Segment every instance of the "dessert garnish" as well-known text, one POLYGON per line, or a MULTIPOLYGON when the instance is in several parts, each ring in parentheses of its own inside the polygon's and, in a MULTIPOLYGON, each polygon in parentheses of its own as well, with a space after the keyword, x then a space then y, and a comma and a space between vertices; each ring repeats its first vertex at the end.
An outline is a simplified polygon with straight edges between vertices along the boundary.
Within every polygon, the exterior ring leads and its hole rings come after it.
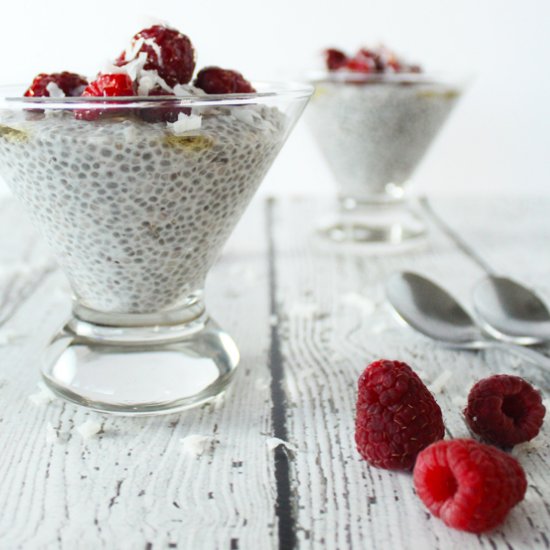
POLYGON ((242 74, 236 71, 224 69, 217 67, 208 67, 200 70, 193 84, 208 94, 244 93, 253 93, 256 91, 248 81, 244 78, 242 74))
POLYGON ((355 431, 355 439, 359 453, 371 464, 379 468, 410 470, 414 465, 417 454, 431 443, 444 437, 444 427, 441 410, 434 398, 417 374, 405 363, 397 361, 380 360, 372 363, 367 367, 359 379, 355 431))
POLYGON ((43 73, 38 74, 24 94, 25 97, 49 97, 80 96, 88 83, 86 78, 75 73, 65 71, 60 73, 53 73, 49 74, 43 73))
MULTIPOLYGON (((67 72, 38 75, 25 93, 26 97, 162 97, 173 100, 183 96, 193 96, 209 94, 255 93, 255 88, 239 72, 214 66, 205 68, 198 72, 194 84, 190 84, 195 70, 195 51, 190 39, 179 31, 163 25, 154 25, 136 33, 128 46, 111 65, 97 75, 90 83, 80 75, 67 72)), ((97 107, 75 111, 76 119, 91 121, 107 116, 134 115, 147 122, 163 122, 174 123, 191 113, 189 108, 175 104, 153 106, 135 110, 97 107)))
POLYGON ((545 410, 540 393, 525 380, 517 376, 501 374, 492 376, 479 381, 470 390, 467 407, 464 412, 466 420, 472 431, 486 441, 504 447, 512 447, 517 444, 531 440, 539 433, 545 414, 545 410))
POLYGON ((368 48, 362 47, 353 55, 349 55, 340 50, 332 48, 326 49, 324 53, 326 68, 330 71, 346 71, 367 74, 400 73, 417 73, 422 72, 421 66, 414 64, 410 64, 403 59, 397 56, 397 54, 383 46, 373 48, 368 48))
POLYGON ((522 467, 516 459, 495 447, 483 444, 470 439, 457 439, 449 441, 439 441, 429 446, 418 455, 413 474, 416 493, 433 515, 442 519, 445 524, 456 529, 477 533, 488 531, 502 523, 511 509, 524 498, 527 486, 526 477, 522 467))

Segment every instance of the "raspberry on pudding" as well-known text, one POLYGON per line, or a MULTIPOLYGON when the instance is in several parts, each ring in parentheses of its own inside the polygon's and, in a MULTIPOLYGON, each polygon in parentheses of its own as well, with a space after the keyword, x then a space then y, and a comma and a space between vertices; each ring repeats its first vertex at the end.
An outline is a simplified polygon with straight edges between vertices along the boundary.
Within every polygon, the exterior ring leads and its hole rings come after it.
POLYGON ((187 84, 191 80, 195 67, 195 51, 189 38, 185 35, 174 29, 161 25, 155 25, 142 30, 133 37, 130 45, 116 60, 116 65, 123 66, 144 54, 145 60, 143 68, 150 71, 156 71, 161 78, 170 86, 174 86, 178 84, 187 84))
POLYGON ((249 81, 246 80, 241 73, 233 70, 224 69, 217 67, 207 67, 199 71, 193 85, 209 94, 247 93, 253 93, 256 91, 249 81))
POLYGON ((24 93, 24 97, 76 97, 81 95, 88 83, 86 78, 75 73, 65 71, 60 73, 50 73, 52 74, 41 73, 35 77, 29 88, 24 93))

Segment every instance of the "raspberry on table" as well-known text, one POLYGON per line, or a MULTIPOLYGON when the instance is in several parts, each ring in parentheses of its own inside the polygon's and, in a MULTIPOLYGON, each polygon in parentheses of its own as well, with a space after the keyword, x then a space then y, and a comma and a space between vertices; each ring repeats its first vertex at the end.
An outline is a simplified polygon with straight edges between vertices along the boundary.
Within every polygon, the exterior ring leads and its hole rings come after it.
POLYGON ((65 96, 73 97, 81 95, 83 89, 87 86, 88 82, 86 78, 75 73, 64 71, 65 72, 47 74, 43 73, 38 74, 24 94, 25 97, 50 97, 49 85, 55 85, 63 92, 65 96))
POLYGON ((414 465, 417 454, 430 444, 444 437, 444 427, 441 410, 434 398, 422 381, 408 365, 400 361, 379 360, 370 364, 359 378, 355 430, 355 439, 358 451, 364 459, 374 466, 387 469, 411 470, 414 465))
POLYGON ((223 69, 219 67, 205 67, 197 75, 193 84, 208 94, 246 93, 252 93, 256 92, 249 81, 246 80, 241 73, 233 70, 223 69))
POLYGON ((545 414, 545 410, 540 393, 525 380, 517 376, 505 375, 495 375, 479 381, 472 388, 468 396, 468 403, 464 413, 468 424, 471 430, 487 442, 506 447, 511 447, 517 444, 531 440, 539 433, 545 414))
POLYGON ((418 456, 414 470, 414 483, 417 494, 433 515, 442 519, 446 525, 461 530, 477 533, 488 531, 502 523, 511 509, 524 498, 527 486, 525 474, 518 461, 495 447, 483 444, 470 439, 458 439, 449 441, 441 441, 434 443, 422 451, 418 456))
POLYGON ((195 54, 193 46, 189 38, 185 35, 174 29, 161 25, 154 25, 137 33, 132 39, 130 48, 119 56, 115 62, 117 66, 122 66, 138 57, 140 53, 145 53, 147 57, 143 69, 148 70, 155 70, 158 74, 168 85, 173 87, 177 84, 187 84, 191 80, 195 67, 195 54))
MULTIPOLYGON (((134 86, 131 78, 126 73, 116 73, 114 74, 101 74, 92 82, 86 87, 82 94, 82 97, 130 97, 135 95, 134 86)), ((77 119, 90 120, 95 120, 104 114, 117 114, 117 109, 111 109, 107 110, 99 108, 95 109, 88 109, 75 111, 75 116, 77 119)))

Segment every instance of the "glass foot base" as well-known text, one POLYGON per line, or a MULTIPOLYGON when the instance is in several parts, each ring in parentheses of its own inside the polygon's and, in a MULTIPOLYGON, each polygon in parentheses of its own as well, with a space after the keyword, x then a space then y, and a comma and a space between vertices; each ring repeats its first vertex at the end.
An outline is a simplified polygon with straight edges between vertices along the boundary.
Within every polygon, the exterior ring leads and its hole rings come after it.
POLYGON ((206 402, 224 391, 239 363, 239 351, 233 340, 213 321, 204 315, 182 326, 122 327, 96 326, 89 322, 73 319, 50 343, 43 363, 42 374, 47 384, 59 397, 97 411, 126 415, 149 415, 173 413, 206 402))
POLYGON ((354 206, 353 208, 341 208, 337 215, 323 223, 317 230, 317 237, 319 242, 341 249, 349 249, 368 254, 380 254, 404 252, 423 246, 426 242, 427 230, 422 220, 404 203, 395 204, 378 204, 354 206))

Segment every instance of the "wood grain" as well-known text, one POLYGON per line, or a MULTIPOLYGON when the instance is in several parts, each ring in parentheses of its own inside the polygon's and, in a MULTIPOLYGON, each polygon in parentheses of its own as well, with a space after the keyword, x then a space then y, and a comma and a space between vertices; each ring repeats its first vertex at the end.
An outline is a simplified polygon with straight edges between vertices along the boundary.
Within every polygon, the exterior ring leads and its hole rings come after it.
MULTIPOLYGON (((383 282, 393 270, 413 269, 434 277, 468 304, 471 285, 482 275, 476 266, 460 254, 446 238, 434 230, 426 247, 416 253, 374 258, 319 250, 311 237, 312 225, 329 205, 310 199, 256 203, 245 216, 207 282, 207 304, 211 313, 235 337, 243 355, 239 374, 222 401, 177 415, 132 419, 94 414, 57 400, 37 407, 27 398, 36 391, 42 349, 70 312, 69 290, 62 274, 51 271, 51 259, 11 202, 0 204, 0 261, 3 266, 41 266, 45 271, 18 291, 9 278, 0 279, 0 301, 5 323, 0 329, 20 336, 0 348, 0 504, 0 547, 32 549, 116 548, 257 549, 326 548, 330 549, 487 548, 548 548, 550 526, 548 465, 550 445, 547 428, 533 443, 520 446, 513 452, 524 465, 530 485, 526 498, 512 513, 503 527, 481 538, 453 531, 428 514, 414 494, 410 476, 370 468, 354 451, 353 434, 356 379, 367 362, 379 357, 399 358, 412 364, 429 384, 447 369, 454 374, 437 398, 443 408, 449 437, 468 436, 458 403, 476 379, 495 372, 516 372, 540 384, 549 396, 547 376, 499 351, 461 352, 443 349, 398 323, 384 301, 383 282), (181 439, 192 434, 214 437, 213 449, 197 458, 183 453, 181 439), (84 440, 75 429, 89 419, 99 419, 103 428, 98 437, 84 440), (273 436, 289 440, 298 450, 268 449, 266 441, 273 436), (49 422, 59 436, 55 442, 48 437, 49 422)), ((549 199, 433 201, 434 206, 497 268, 537 287, 550 300, 550 256, 540 254, 550 237, 549 199)))
MULTIPOLYGON (((443 283, 466 302, 471 286, 481 275, 476 266, 456 252, 455 247, 438 233, 433 233, 427 249, 413 254, 375 258, 316 252, 311 243, 311 227, 302 221, 320 219, 323 208, 310 200, 276 205, 276 244, 281 260, 278 264, 279 294, 283 356, 288 396, 292 403, 288 421, 289 439, 299 448, 292 470, 292 481, 296 488, 297 532, 301 548, 544 548, 548 543, 546 533, 550 527, 547 499, 548 482, 544 480, 544 464, 550 458, 548 435, 544 432, 533 444, 518 448, 516 454, 525 467, 531 487, 525 501, 513 511, 505 525, 490 535, 478 537, 450 530, 426 512, 413 492, 410 475, 390 473, 368 467, 358 456, 353 444, 356 380, 367 362, 383 357, 405 360, 419 370, 426 382, 431 382, 446 369, 454 374, 438 398, 444 412, 449 437, 465 437, 469 435, 456 402, 476 380, 492 373, 503 372, 519 373, 529 379, 540 379, 540 373, 504 354, 495 352, 458 352, 441 348, 398 323, 384 304, 383 283, 393 271, 403 269, 415 270, 429 275, 443 283), (374 304, 374 311, 352 307, 345 297, 351 290, 374 304)), ((487 203, 471 207, 472 200, 444 207, 456 214, 452 222, 469 231, 474 244, 496 265, 514 263, 513 274, 520 279, 540 283, 547 279, 533 277, 530 266, 536 267, 539 274, 550 273, 550 258, 532 258, 533 250, 542 250, 550 229, 545 222, 549 204, 537 206, 522 218, 522 232, 499 231, 511 219, 517 219, 521 205, 496 201, 491 207, 491 227, 487 223, 487 203), (529 262, 520 263, 527 247, 532 251, 529 262)))

